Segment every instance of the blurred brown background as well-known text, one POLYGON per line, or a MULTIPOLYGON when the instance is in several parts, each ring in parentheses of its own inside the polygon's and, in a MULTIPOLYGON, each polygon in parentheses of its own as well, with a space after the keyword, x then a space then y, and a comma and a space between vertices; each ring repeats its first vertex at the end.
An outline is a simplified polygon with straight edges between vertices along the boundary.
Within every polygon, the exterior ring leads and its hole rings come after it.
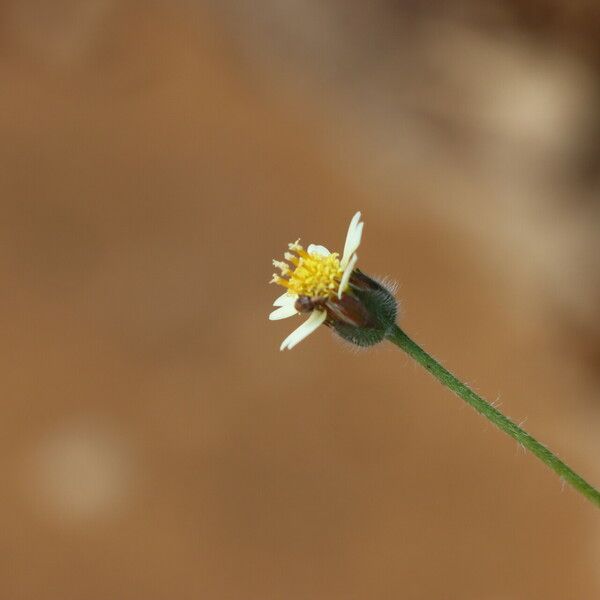
POLYGON ((15 0, 0 4, 0 108, 2 331, 0 598, 25 600, 176 599, 334 599, 587 600, 600 597, 600 524, 597 511, 390 346, 354 354, 323 329, 291 352, 279 353, 279 343, 298 322, 266 320, 276 289, 268 286, 272 261, 297 237, 340 249, 351 214, 361 208, 366 224, 359 264, 368 273, 398 279, 404 328, 468 382, 536 434, 594 483, 600 484, 599 168, 600 164, 600 8, 593 1, 528 0, 508 2, 209 1, 15 0))

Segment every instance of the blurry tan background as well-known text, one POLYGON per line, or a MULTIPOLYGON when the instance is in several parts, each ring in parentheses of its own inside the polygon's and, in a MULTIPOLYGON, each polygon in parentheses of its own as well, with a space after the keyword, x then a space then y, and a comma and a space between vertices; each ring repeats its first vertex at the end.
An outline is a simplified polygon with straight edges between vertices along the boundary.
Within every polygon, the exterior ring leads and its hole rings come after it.
POLYGON ((0 598, 26 600, 280 599, 587 600, 600 597, 600 513, 390 346, 355 354, 323 329, 292 352, 278 353, 279 343, 296 323, 266 321, 276 290, 268 286, 271 263, 295 237, 340 249, 350 216, 361 208, 366 224, 360 266, 368 273, 397 279, 404 327, 452 369, 532 431, 596 484, 600 484, 600 251, 600 8, 592 1, 527 0, 502 3, 284 0, 162 3, 107 0, 12 0, 0 4, 0 111, 2 326, 0 598))

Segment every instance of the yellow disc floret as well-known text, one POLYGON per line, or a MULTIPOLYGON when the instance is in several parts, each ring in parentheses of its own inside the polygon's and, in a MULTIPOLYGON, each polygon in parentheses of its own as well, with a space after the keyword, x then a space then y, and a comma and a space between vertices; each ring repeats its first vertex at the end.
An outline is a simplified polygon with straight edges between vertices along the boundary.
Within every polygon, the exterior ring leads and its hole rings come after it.
POLYGON ((333 297, 337 295, 343 272, 340 266, 339 254, 335 253, 325 256, 318 253, 309 253, 297 242, 288 245, 291 252, 285 253, 285 259, 290 262, 292 266, 282 261, 273 261, 274 266, 280 269, 281 275, 274 274, 272 281, 287 288, 289 293, 300 296, 319 297, 333 297))

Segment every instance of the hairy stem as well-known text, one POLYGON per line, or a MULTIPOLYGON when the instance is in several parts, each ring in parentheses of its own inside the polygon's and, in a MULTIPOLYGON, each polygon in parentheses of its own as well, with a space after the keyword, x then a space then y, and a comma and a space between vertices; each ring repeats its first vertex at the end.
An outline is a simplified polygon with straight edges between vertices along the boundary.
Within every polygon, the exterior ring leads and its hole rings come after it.
POLYGON ((520 444, 531 452, 574 488, 596 505, 600 507, 600 492, 581 477, 546 447, 491 405, 453 375, 410 338, 395 324, 386 334, 386 338, 403 350, 418 362, 445 386, 466 402, 500 429, 516 440, 520 444))

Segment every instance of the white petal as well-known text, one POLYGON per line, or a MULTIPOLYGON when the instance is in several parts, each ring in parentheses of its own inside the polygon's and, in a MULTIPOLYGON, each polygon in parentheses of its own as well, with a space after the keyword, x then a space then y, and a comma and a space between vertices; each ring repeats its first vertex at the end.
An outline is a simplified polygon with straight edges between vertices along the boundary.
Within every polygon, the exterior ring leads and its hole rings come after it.
POLYGON ((312 333, 326 320, 327 316, 326 311, 314 310, 306 321, 305 321, 285 339, 281 345, 280 350, 291 349, 301 341, 312 333))
POLYGON ((298 312, 295 308, 293 303, 290 305, 282 306, 273 311, 269 315, 269 320, 278 320, 287 318, 298 314, 298 312))
POLYGON ((338 294, 338 298, 341 298, 350 278, 352 272, 355 266, 358 259, 357 255, 354 254, 345 269, 340 283, 338 294))
POLYGON ((349 225, 347 235, 347 239, 352 235, 358 225, 360 221, 361 216, 361 212, 359 210, 353 217, 349 225))
POLYGON ((286 306, 295 303, 296 299, 297 299, 297 295, 286 292, 274 301, 273 306, 286 306))
POLYGON ((307 249, 308 254, 317 254, 323 256, 329 256, 330 254, 329 250, 325 247, 320 245, 310 244, 307 249))
POLYGON ((361 213, 357 212, 354 216, 349 226, 343 253, 342 259, 340 263, 341 268, 344 269, 351 257, 360 245, 361 241, 363 227, 364 223, 359 223, 361 213))

